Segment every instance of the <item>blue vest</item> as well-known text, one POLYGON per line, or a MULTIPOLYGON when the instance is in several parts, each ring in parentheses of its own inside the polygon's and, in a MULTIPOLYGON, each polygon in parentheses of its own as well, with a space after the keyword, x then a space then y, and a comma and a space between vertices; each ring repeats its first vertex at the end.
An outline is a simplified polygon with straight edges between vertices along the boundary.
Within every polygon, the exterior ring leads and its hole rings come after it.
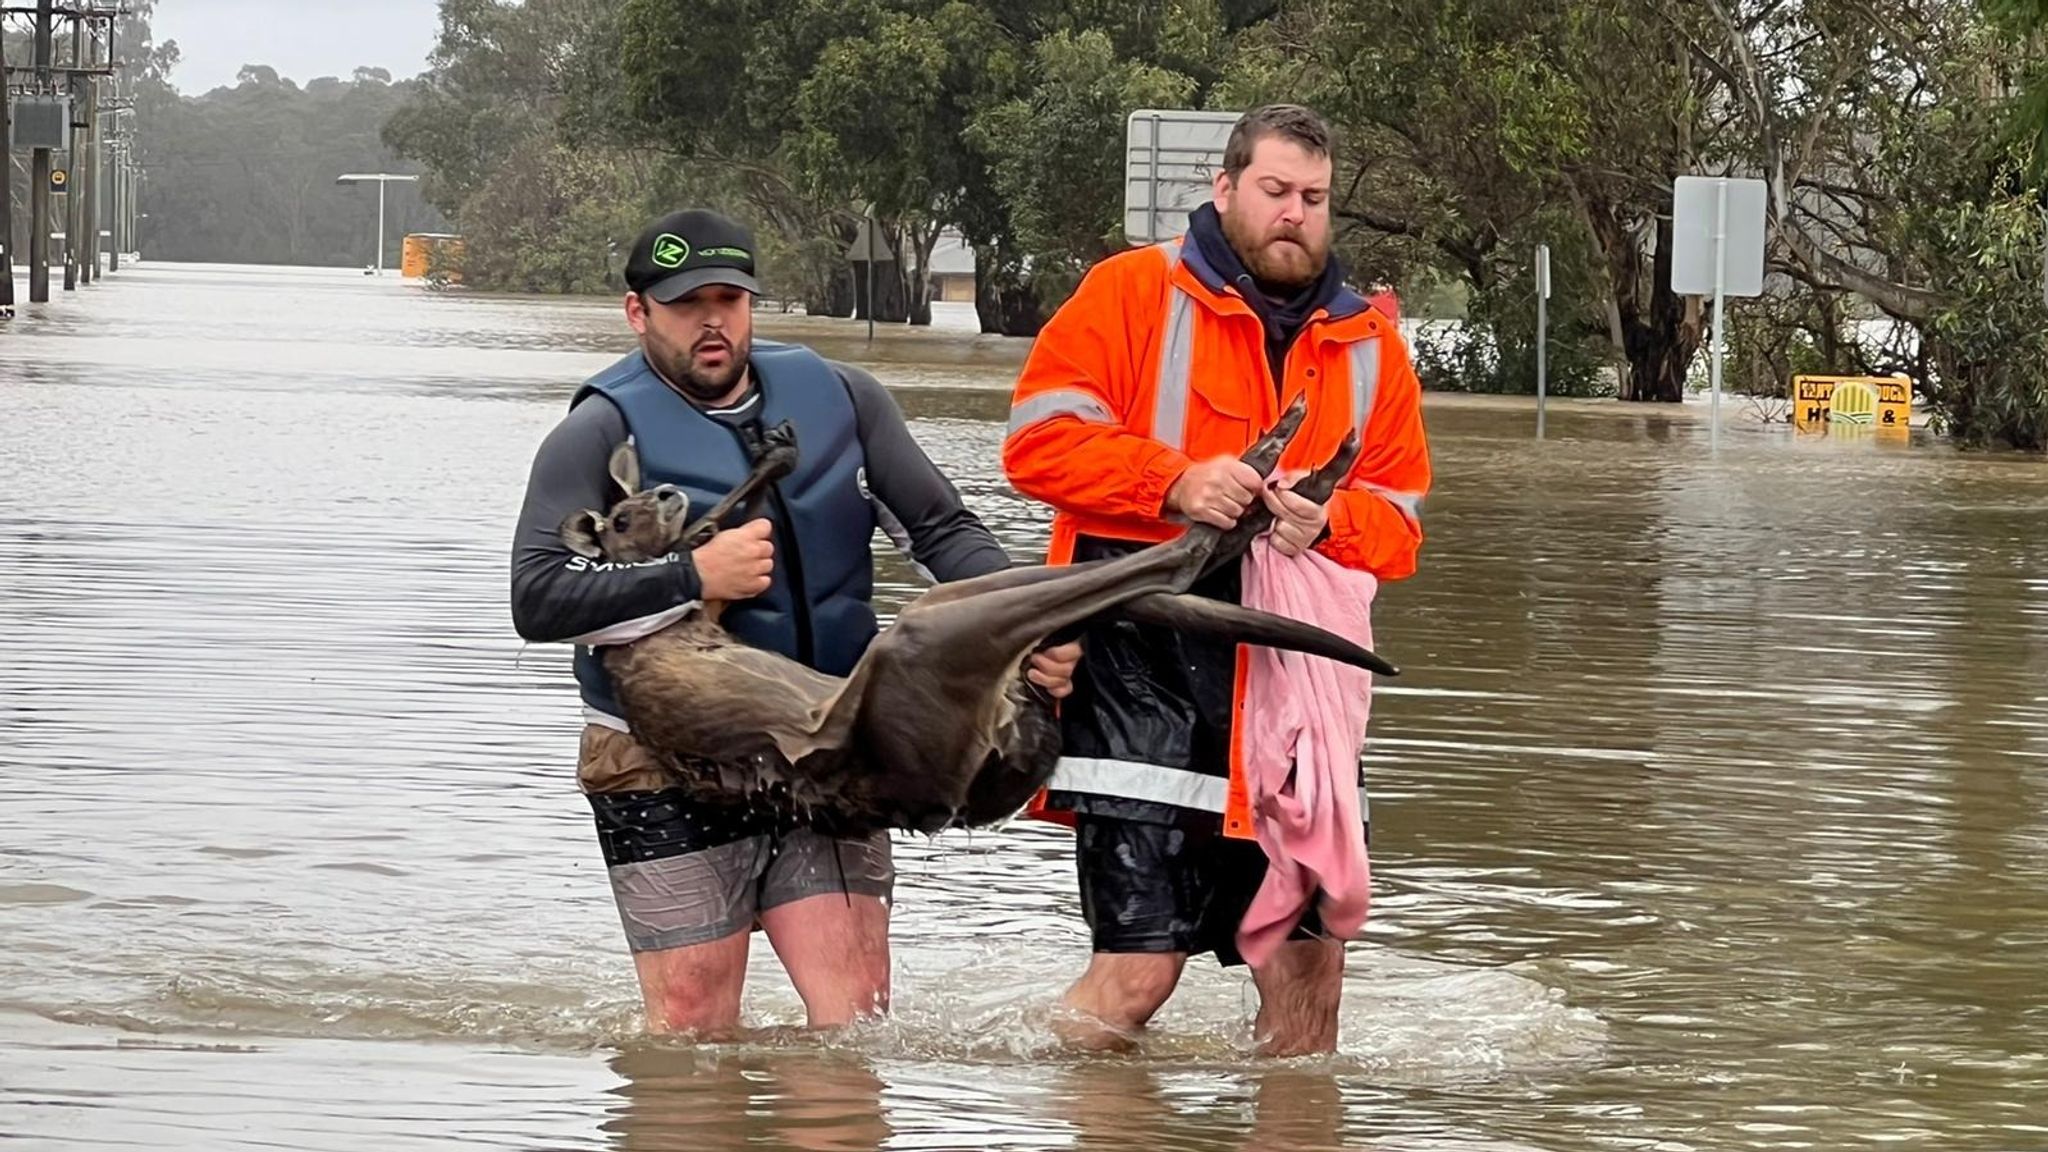
MULTIPOLYGON (((757 597, 727 605, 720 624, 746 643, 783 654, 831 676, 849 673, 879 629, 872 605, 874 508, 863 491, 865 462, 852 400, 842 380, 824 359, 803 346, 756 341, 749 355, 761 399, 759 417, 764 428, 788 420, 795 429, 799 460, 793 473, 776 483, 760 510, 774 523, 775 562, 770 587, 757 597)), ((660 378, 637 350, 580 386, 570 406, 600 392, 621 410, 641 461, 641 485, 675 484, 688 496, 693 516, 708 510, 743 481, 752 468, 738 430, 704 415, 660 378)), ((584 703, 613 717, 623 716, 609 677, 594 649, 578 645, 574 665, 584 703)))

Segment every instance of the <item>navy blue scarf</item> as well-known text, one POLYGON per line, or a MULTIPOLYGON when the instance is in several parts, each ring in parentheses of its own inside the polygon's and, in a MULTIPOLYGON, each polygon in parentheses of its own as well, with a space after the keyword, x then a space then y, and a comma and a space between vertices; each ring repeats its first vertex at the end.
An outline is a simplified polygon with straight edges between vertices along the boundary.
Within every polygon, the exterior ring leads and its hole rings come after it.
POLYGON ((1252 274, 1229 243, 1214 204, 1203 204, 1191 213, 1189 235, 1210 267, 1228 284, 1235 287, 1263 322, 1269 363, 1276 389, 1282 379, 1286 353, 1310 315, 1336 298, 1343 285, 1343 269, 1334 252, 1330 254, 1319 278, 1307 285, 1294 290, 1266 286, 1252 274))

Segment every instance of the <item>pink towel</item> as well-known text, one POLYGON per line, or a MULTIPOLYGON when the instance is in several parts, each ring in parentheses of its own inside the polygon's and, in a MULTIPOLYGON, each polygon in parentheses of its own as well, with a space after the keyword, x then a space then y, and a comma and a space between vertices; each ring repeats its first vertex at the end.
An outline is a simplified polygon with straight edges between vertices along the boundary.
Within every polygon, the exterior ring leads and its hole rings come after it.
MULTIPOLYGON (((1249 654, 1242 748, 1257 838, 1269 860, 1269 871, 1237 931, 1238 948, 1250 965, 1261 965, 1286 938, 1320 890, 1319 914, 1327 934, 1342 941, 1356 938, 1364 926, 1369 902, 1370 874, 1360 802, 1360 758, 1369 714, 1371 673, 1327 659, 1253 645, 1249 654)), ((1378 585, 1372 574, 1346 568, 1312 550, 1290 558, 1275 551, 1269 535, 1260 535, 1251 545, 1244 567, 1244 605, 1314 624, 1366 647, 1372 646, 1370 610, 1378 585)))

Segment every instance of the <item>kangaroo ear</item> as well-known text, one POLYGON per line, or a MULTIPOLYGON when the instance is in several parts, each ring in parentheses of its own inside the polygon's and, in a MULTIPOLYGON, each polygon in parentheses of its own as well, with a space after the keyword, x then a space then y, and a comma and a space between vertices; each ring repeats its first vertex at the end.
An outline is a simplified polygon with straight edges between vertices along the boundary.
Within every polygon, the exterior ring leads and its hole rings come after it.
POLYGON ((588 508, 572 514, 564 520, 558 530, 559 537, 572 552, 587 558, 596 559, 602 557, 602 549, 599 541, 598 530, 602 522, 602 515, 588 508))
POLYGON ((610 475, 623 489, 627 497, 639 492, 641 475, 640 464, 634 444, 629 437, 614 449, 609 462, 610 475))

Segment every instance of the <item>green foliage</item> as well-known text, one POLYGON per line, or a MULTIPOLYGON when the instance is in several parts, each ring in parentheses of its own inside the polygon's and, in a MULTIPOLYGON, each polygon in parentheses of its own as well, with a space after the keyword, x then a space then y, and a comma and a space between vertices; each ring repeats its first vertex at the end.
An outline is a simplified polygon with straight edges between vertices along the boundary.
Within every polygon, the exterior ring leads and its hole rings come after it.
MULTIPOLYGON (((1728 392, 1764 399, 1787 399, 1792 378, 1804 374, 1835 375, 1866 375, 1876 371, 1868 350, 1851 339, 1839 296, 1801 294, 1731 301, 1729 326, 1724 353, 1724 386, 1728 392)), ((1695 364, 1694 383, 1703 388, 1710 377, 1708 366, 1695 364)))
MULTIPOLYGON (((1468 320, 1424 322, 1412 343, 1415 367, 1426 390, 1491 394, 1535 395, 1538 378, 1534 303, 1516 303, 1516 309, 1528 308, 1526 315, 1500 309, 1493 301, 1481 300, 1468 320)), ((1553 323, 1548 331, 1545 368, 1546 392, 1552 396, 1596 397, 1614 395, 1597 341, 1553 323)))
POLYGON ((670 207, 656 195, 677 185, 658 159, 617 145, 604 128, 618 96, 601 62, 614 46, 618 16, 611 5, 594 0, 533 0, 514 8, 488 0, 444 0, 438 46, 411 100, 389 120, 383 136, 399 152, 424 164, 430 174, 423 190, 465 236, 465 285, 482 290, 575 293, 624 291, 619 274, 628 245, 650 216, 670 207))
POLYGON ((1010 225, 1022 248, 1041 257, 1084 264, 1123 247, 1124 118, 1136 107, 1184 107, 1193 99, 1195 82, 1187 76, 1134 61, 1118 59, 1109 34, 1096 29, 1073 34, 1057 31, 1036 46, 1029 69, 1030 94, 993 105, 975 120, 966 140, 990 160, 992 183, 1010 209, 1010 225))
MULTIPOLYGON (((368 71, 349 81, 323 76, 301 87, 264 66, 245 68, 237 85, 183 98, 163 84, 140 101, 138 141, 146 175, 138 207, 147 217, 138 233, 144 256, 160 260, 367 267, 375 260, 377 210, 374 186, 336 186, 335 177, 351 171, 408 171, 379 138, 380 129, 410 95, 410 85, 392 85, 368 71)), ((408 186, 393 184, 386 190, 385 265, 395 265, 405 232, 444 230, 447 222, 408 186)))
POLYGON ((1672 176, 1729 165, 1773 181, 1770 295, 1732 304, 1729 386, 1770 393, 1799 371, 1911 370, 1964 438, 2028 443, 2030 333, 2017 209, 2038 191, 2026 144, 2048 129, 2047 0, 1900 0, 1879 10, 1859 1, 1391 0, 1371 8, 1309 0, 1017 0, 1000 6, 949 0, 445 0, 443 45, 418 97, 389 134, 435 173, 430 192, 470 233, 519 256, 501 267, 472 247, 490 279, 568 290, 607 283, 594 259, 638 213, 693 198, 718 204, 754 225, 777 292, 838 315, 852 305, 846 248, 858 217, 872 209, 901 256, 874 303, 880 317, 920 319, 923 286, 904 276, 944 226, 964 232, 976 250, 985 327, 1028 334, 1093 262, 1122 247, 1123 120, 1138 106, 1243 108, 1278 99, 1309 103, 1337 129, 1337 248, 1357 284, 1386 283, 1459 301, 1463 334, 1417 349, 1431 386, 1522 393, 1533 389, 1532 252, 1548 243, 1554 269, 1547 357, 1553 390, 1673 400, 1701 369, 1705 308, 1669 290, 1672 176), (1917 354, 1860 345, 1850 319, 1889 315, 1920 338, 1917 354))
POLYGON ((1926 333, 1938 372, 1927 390, 1937 412, 1936 424, 1967 445, 2003 444, 2031 451, 2048 451, 2048 303, 2044 303, 2044 244, 2048 244, 2039 188, 2029 186, 2017 193, 1940 207, 1932 215, 1943 241, 1941 275, 1950 301, 1933 318, 1926 333))

